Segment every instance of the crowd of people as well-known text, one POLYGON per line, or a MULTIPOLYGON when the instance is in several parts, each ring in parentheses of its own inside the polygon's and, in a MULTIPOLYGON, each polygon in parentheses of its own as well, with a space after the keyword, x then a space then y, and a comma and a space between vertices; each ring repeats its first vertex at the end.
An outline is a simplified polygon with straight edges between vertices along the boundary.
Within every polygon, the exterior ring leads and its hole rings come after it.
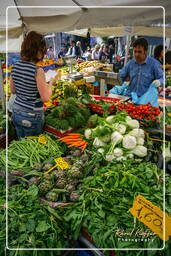
MULTIPOLYGON (((70 45, 68 49, 65 46, 61 48, 59 52, 57 54, 57 58, 72 56, 77 58, 81 58, 87 61, 88 60, 98 60, 110 63, 112 63, 112 62, 114 58, 114 48, 112 44, 108 45, 109 44, 97 44, 93 47, 91 48, 89 45, 83 52, 82 46, 80 41, 71 40, 70 43, 70 45)), ((54 53, 52 47, 49 47, 46 57, 54 59, 54 53)))

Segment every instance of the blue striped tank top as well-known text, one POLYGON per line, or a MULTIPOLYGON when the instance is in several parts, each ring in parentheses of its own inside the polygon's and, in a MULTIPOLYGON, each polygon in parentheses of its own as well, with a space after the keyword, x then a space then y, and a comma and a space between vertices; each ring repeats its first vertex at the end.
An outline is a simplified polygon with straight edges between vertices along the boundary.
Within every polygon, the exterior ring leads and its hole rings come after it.
POLYGON ((43 108, 43 104, 40 97, 37 86, 36 81, 36 74, 37 66, 34 64, 30 62, 24 61, 20 61, 16 63, 15 63, 12 68, 11 74, 16 90, 16 94, 15 105, 19 105, 20 106, 34 111, 35 110, 42 110, 43 108))

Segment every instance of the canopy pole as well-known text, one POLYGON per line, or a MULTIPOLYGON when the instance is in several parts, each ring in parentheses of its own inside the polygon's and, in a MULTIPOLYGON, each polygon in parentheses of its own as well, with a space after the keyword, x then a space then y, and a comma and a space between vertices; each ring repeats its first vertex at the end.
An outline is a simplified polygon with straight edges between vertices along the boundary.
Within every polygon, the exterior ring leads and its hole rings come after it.
POLYGON ((126 42, 125 49, 126 47, 125 56, 124 65, 126 65, 128 59, 128 55, 129 51, 130 43, 131 36, 129 35, 127 35, 126 38, 126 42))
POLYGON ((2 103, 2 109, 5 110, 5 99, 4 92, 3 81, 3 77, 2 68, 1 59, 0 62, 0 96, 2 103))

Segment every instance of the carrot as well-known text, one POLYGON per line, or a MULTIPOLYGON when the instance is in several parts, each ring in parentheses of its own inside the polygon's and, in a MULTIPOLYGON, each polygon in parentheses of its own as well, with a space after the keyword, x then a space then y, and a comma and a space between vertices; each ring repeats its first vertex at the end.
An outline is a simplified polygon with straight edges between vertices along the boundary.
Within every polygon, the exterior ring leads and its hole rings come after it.
POLYGON ((80 148, 82 148, 81 152, 83 152, 85 149, 88 143, 87 142, 80 148))
POLYGON ((60 140, 64 142, 69 141, 80 141, 82 139, 78 138, 66 138, 62 140, 60 140))
POLYGON ((78 142, 80 143, 76 142, 71 143, 68 147, 75 146, 76 147, 80 147, 85 144, 83 143, 85 142, 78 142))
POLYGON ((75 141, 83 140, 80 138, 66 138, 61 141, 73 141, 71 140, 75 141))
POLYGON ((77 143, 75 144, 82 143, 82 141, 75 141, 71 140, 73 141, 65 141, 66 144, 72 144, 75 143, 73 144, 77 143))

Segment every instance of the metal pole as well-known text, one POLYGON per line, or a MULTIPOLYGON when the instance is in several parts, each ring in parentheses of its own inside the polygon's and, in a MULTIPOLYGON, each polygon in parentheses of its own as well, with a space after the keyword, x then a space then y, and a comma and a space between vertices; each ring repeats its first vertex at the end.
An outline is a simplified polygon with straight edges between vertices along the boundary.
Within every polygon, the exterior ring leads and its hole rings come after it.
POLYGON ((0 62, 0 96, 2 103, 2 109, 5 110, 5 99, 4 92, 3 81, 3 77, 2 68, 1 59, 0 62))
POLYGON ((125 55, 124 66, 127 62, 128 56, 129 51, 130 41, 131 36, 129 35, 127 35, 126 38, 126 48, 125 55))

